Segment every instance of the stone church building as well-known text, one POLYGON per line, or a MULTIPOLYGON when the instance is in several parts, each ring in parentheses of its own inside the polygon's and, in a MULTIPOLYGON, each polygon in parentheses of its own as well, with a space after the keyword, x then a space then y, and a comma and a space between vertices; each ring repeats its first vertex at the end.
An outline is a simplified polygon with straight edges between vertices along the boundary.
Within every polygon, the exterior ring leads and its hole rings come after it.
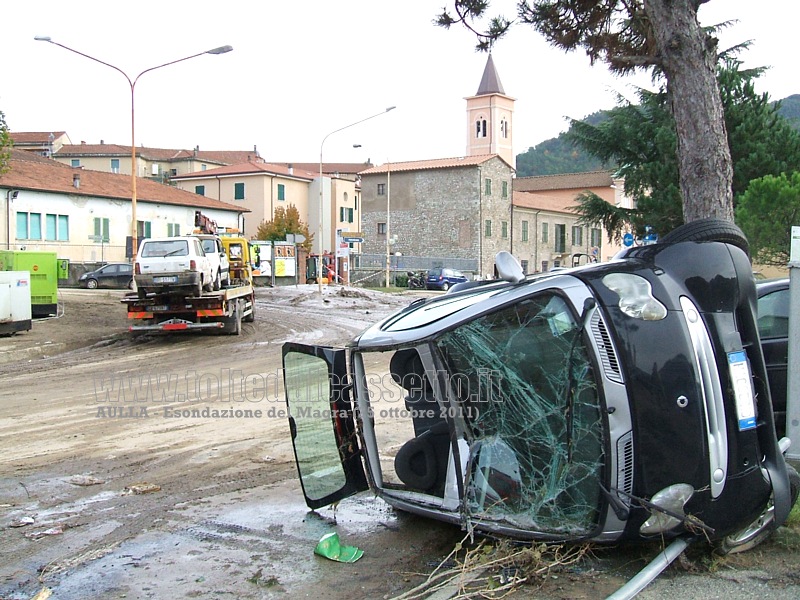
POLYGON ((463 270, 475 277, 492 277, 496 253, 504 249, 515 255, 527 273, 568 265, 575 254, 589 254, 606 260, 617 250, 609 247, 603 229, 577 225, 578 215, 571 210, 579 194, 589 190, 610 202, 620 202, 621 181, 613 181, 610 172, 598 172, 588 176, 562 175, 515 179, 513 144, 514 99, 505 92, 490 54, 477 93, 466 98, 467 156, 384 164, 361 172, 361 221, 364 240, 360 251, 365 254, 428 258, 427 266, 418 263, 417 267, 446 266, 463 270))

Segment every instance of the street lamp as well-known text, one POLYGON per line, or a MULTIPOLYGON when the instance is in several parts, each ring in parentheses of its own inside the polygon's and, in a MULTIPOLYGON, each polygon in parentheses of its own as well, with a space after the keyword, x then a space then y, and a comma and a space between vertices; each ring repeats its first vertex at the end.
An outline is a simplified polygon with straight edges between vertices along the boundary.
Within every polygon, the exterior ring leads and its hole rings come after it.
POLYGON ((385 285, 388 291, 390 284, 391 252, 391 246, 392 242, 391 240, 390 217, 390 178, 391 164, 387 159, 387 185, 386 189, 387 195, 387 205, 386 228, 386 253, 385 276, 385 285))
POLYGON ((137 175, 135 149, 135 126, 134 93, 136 83, 142 75, 151 71, 206 54, 214 55, 227 53, 233 50, 232 46, 226 45, 165 63, 146 69, 138 74, 133 80, 120 68, 62 44, 54 41, 49 36, 35 36, 34 40, 47 42, 55 45, 116 70, 124 76, 130 85, 131 95, 131 215, 131 251, 134 257, 138 250, 138 234, 136 208, 137 196, 137 175))
MULTIPOLYGON (((319 241, 319 253, 317 259, 317 276, 318 286, 320 297, 322 294, 322 255, 324 250, 323 237, 324 228, 323 223, 324 218, 323 209, 323 150, 324 144, 328 137, 334 134, 384 114, 396 108, 395 106, 391 106, 380 112, 340 128, 329 133, 323 138, 320 147, 319 176, 319 225, 318 229, 319 241)), ((337 260, 336 255, 336 247, 333 251, 334 260, 337 260)))

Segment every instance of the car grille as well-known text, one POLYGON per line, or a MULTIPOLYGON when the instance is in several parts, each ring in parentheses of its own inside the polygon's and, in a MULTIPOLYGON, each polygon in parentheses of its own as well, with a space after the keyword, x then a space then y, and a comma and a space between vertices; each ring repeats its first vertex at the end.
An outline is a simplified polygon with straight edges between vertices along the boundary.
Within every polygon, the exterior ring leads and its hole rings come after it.
POLYGON ((591 318, 591 332, 595 341, 606 377, 612 381, 622 384, 624 380, 616 353, 614 349, 606 326, 600 315, 599 311, 595 311, 591 318))

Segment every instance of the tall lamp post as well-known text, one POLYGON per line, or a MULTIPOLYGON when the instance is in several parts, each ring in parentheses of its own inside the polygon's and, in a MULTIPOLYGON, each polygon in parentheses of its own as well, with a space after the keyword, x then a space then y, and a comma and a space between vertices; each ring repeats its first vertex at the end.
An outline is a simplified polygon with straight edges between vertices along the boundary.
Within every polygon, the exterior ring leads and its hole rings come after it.
POLYGON ((34 40, 47 42, 116 70, 124 76, 130 85, 131 99, 131 227, 131 251, 134 258, 138 250, 138 233, 136 209, 137 201, 137 175, 135 149, 135 112, 134 97, 135 85, 141 76, 151 71, 207 54, 217 55, 226 53, 233 50, 232 46, 226 45, 178 59, 146 69, 140 73, 133 79, 126 73, 119 68, 113 65, 54 41, 49 36, 36 36, 34 40))
POLYGON ((387 205, 386 228, 386 252, 385 275, 385 285, 388 291, 390 284, 391 256, 391 244, 390 211, 390 201, 391 195, 390 180, 391 164, 387 159, 387 185, 386 189, 387 195, 387 205))
MULTIPOLYGON (((324 227, 323 220, 324 215, 323 210, 323 150, 324 144, 328 137, 334 134, 384 114, 396 108, 395 106, 391 106, 380 112, 340 128, 329 133, 323 138, 320 147, 320 151, 319 174, 320 178, 319 185, 319 226, 318 230, 319 240, 319 252, 317 260, 317 277, 319 294, 322 295, 322 256, 324 251, 323 238, 324 227)), ((336 248, 333 249, 334 260, 336 260, 336 248)))

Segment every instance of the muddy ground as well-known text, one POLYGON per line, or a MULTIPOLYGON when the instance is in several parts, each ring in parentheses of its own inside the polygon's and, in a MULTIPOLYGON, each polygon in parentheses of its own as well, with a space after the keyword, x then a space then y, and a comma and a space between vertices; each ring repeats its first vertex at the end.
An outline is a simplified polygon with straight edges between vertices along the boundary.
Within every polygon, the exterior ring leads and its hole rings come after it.
MULTIPOLYGON (((336 510, 308 511, 297 480, 286 419, 269 413, 283 407, 283 390, 275 385, 283 341, 337 344, 420 295, 326 289, 322 300, 313 285, 281 289, 259 288, 255 323, 244 324, 241 336, 181 335, 130 337, 120 291, 61 290, 61 316, 35 321, 32 331, 0 339, 0 600, 32 598, 45 588, 63 600, 94 598, 392 598, 410 590, 435 569, 464 535, 458 528, 397 512, 367 493, 342 501, 336 510), (265 395, 237 404, 263 409, 261 418, 232 417, 175 418, 167 407, 179 408, 187 397, 201 396, 203 406, 228 407, 242 376, 267 383, 265 395), (329 531, 337 531, 344 543, 364 549, 364 558, 353 564, 341 564, 313 555, 315 543, 329 531), (151 397, 132 401, 130 380, 140 393, 142 381, 161 385, 151 397)), ((692 550, 642 593, 640 598, 659 598, 668 594, 698 598, 800 598, 800 532, 783 527, 772 540, 751 552, 722 559, 711 557, 706 550, 692 550)), ((600 598, 615 591, 656 555, 657 547, 598 548, 574 566, 548 570, 517 595, 544 598, 600 598)))

